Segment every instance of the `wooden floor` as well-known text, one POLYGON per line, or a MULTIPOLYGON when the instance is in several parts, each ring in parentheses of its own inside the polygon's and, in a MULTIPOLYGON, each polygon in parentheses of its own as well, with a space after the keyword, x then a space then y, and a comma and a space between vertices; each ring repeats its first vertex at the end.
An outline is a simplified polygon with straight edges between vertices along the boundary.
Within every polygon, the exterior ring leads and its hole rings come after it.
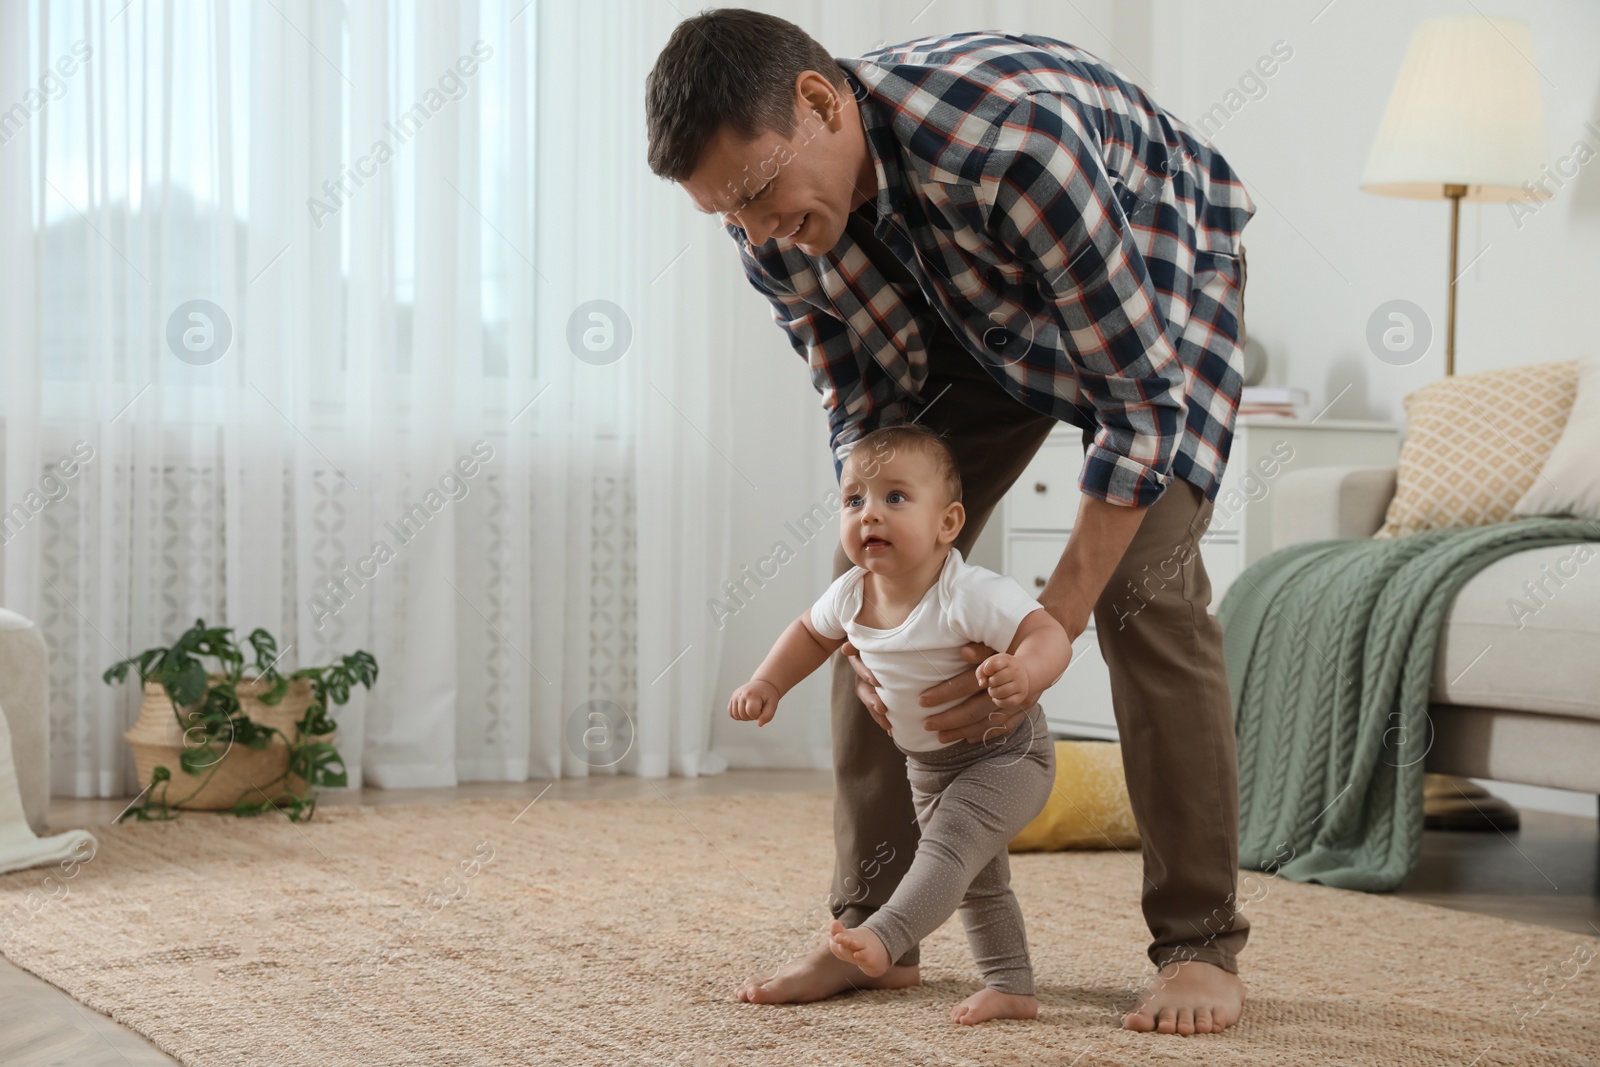
MULTIPOLYGON (((1397 895, 1435 905, 1551 927, 1590 936, 1600 935, 1600 836, 1594 819, 1523 811, 1523 826, 1517 834, 1427 832, 1419 870, 1397 895)), ((0 957, 0 1063, 12 1067, 121 1067, 176 1063, 139 1036, 0 957)), ((441 803, 477 797, 536 797, 575 799, 597 799, 659 796, 678 797, 762 792, 831 791, 833 778, 829 771, 735 771, 700 779, 649 779, 610 777, 510 784, 477 784, 445 789, 375 790, 326 795, 322 804, 398 804, 441 803)), ((51 826, 108 824, 126 807, 128 801, 55 798, 51 807, 51 826)))

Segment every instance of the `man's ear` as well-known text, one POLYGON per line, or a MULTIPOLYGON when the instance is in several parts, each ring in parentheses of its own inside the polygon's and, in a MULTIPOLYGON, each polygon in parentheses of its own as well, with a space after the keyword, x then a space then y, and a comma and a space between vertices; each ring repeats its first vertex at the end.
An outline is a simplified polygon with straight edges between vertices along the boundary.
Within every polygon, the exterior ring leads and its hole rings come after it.
POLYGON ((796 101, 802 124, 820 122, 832 132, 837 132, 842 128, 844 107, 839 91, 828 79, 818 72, 807 70, 800 73, 796 80, 796 101))
POLYGON ((959 502, 950 502, 941 518, 941 523, 938 538, 940 544, 952 543, 959 534, 965 523, 965 515, 964 506, 959 502))

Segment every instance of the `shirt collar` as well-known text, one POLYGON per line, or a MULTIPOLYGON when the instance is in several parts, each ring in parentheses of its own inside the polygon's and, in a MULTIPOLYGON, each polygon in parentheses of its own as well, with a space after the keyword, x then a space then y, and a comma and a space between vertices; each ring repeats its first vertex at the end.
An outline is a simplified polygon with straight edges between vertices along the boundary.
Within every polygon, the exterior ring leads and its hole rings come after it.
POLYGON ((877 214, 875 231, 880 237, 889 228, 891 219, 900 215, 896 194, 900 187, 902 171, 891 123, 869 89, 856 73, 841 63, 841 67, 849 83, 860 112, 868 152, 873 162, 878 188, 874 203, 877 214))

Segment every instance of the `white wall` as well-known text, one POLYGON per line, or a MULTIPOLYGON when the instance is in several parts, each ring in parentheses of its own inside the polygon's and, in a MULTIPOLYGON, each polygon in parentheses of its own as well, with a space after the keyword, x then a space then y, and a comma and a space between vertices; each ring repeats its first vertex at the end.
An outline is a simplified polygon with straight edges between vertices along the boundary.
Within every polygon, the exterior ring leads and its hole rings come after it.
MULTIPOLYGON (((1259 209, 1244 233, 1250 261, 1248 324, 1270 355, 1268 383, 1300 385, 1311 391, 1314 411, 1344 391, 1328 417, 1402 419, 1402 396, 1442 374, 1448 220, 1446 204, 1382 198, 1358 190, 1359 176, 1415 23, 1433 15, 1474 13, 1473 4, 1415 0, 1245 1, 1200 4, 1175 0, 1054 4, 917 1, 868 5, 861 2, 763 5, 805 26, 838 56, 931 33, 987 28, 1040 33, 1081 45, 1144 86, 1161 105, 1193 125, 1279 39, 1294 49, 1259 99, 1248 101, 1212 139, 1247 182, 1259 209), (1403 369, 1380 363, 1366 348, 1363 332, 1373 308, 1394 297, 1416 301, 1435 321, 1435 348, 1423 361, 1403 369)), ((745 681, 780 631, 825 588, 831 575, 832 542, 800 546, 782 528, 833 486, 824 419, 802 364, 770 320, 764 303, 747 286, 730 309, 743 355, 734 387, 739 460, 759 489, 739 483, 733 568, 768 554, 782 536, 800 553, 732 622, 720 680, 723 694, 745 681)), ((1600 298, 1600 161, 1595 161, 1518 230, 1504 204, 1465 205, 1462 214, 1462 264, 1483 253, 1461 280, 1457 330, 1457 373, 1600 354, 1588 307, 1600 298)), ((1600 122, 1600 6, 1583 0, 1522 0, 1484 12, 1520 16, 1531 24, 1552 157, 1566 153, 1588 119, 1600 122)), ((826 668, 793 693, 765 729, 719 718, 712 739, 734 766, 829 766, 826 668)), ((717 246, 706 269, 738 269, 734 250, 717 246)), ((707 243, 729 242, 706 220, 707 243)), ((1581 799, 1551 801, 1575 810, 1581 799)))
MULTIPOLYGON (((1156 0, 1157 101, 1191 123, 1223 97, 1254 60, 1282 39, 1295 53, 1269 81, 1266 95, 1240 109, 1212 139, 1257 198, 1258 212, 1244 232, 1251 267, 1246 321, 1271 355, 1269 382, 1298 384, 1311 390, 1314 410, 1351 385, 1329 417, 1402 419, 1402 396, 1442 375, 1448 244, 1448 204, 1373 196, 1358 189, 1362 169, 1415 24, 1423 18, 1479 11, 1465 2, 1338 0, 1287 4, 1256 0, 1204 5, 1156 0), (1364 325, 1377 305, 1394 298, 1409 299, 1424 307, 1435 325, 1435 348, 1422 362, 1400 369, 1381 363, 1365 348, 1364 325)), ((1597 160, 1518 229, 1505 204, 1463 204, 1460 263, 1476 262, 1463 276, 1458 295, 1457 373, 1600 354, 1594 330, 1579 309, 1600 294, 1600 164, 1597 160)), ((1588 119, 1600 122, 1600 5, 1576 0, 1521 0, 1480 10, 1523 17, 1531 28, 1552 158, 1567 154, 1588 119)))

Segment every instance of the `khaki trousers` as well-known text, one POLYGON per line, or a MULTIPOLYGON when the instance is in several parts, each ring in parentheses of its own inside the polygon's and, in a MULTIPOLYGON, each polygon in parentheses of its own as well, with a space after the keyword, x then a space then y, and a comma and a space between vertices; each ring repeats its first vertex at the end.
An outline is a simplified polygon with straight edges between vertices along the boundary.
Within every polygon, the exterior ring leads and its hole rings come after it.
MULTIPOLYGON (((1143 521, 1093 611, 1100 649, 1107 664, 1131 804, 1143 840, 1143 913, 1152 936, 1147 955, 1158 967, 1174 960, 1199 959, 1234 973, 1250 924, 1236 908, 1239 776, 1220 625, 1207 610, 1212 591, 1197 546, 1211 519, 1212 505, 1195 485, 1175 476, 1143 521)), ((833 657, 832 723, 836 784, 834 815, 836 862, 830 902, 832 913, 849 927, 858 926, 891 896, 914 857, 920 833, 902 753, 855 694, 857 676, 842 655, 833 657)), ((1056 423, 1013 399, 942 327, 929 340, 929 378, 924 396, 937 397, 918 420, 947 435, 960 467, 967 520, 955 543, 966 557, 995 507, 1026 467, 1056 423)), ((1046 708, 1073 700, 1072 667, 1041 701, 1046 708)), ((835 577, 852 566, 841 545, 835 553, 835 577)), ((920 950, 914 945, 896 962, 917 964, 920 950)))

